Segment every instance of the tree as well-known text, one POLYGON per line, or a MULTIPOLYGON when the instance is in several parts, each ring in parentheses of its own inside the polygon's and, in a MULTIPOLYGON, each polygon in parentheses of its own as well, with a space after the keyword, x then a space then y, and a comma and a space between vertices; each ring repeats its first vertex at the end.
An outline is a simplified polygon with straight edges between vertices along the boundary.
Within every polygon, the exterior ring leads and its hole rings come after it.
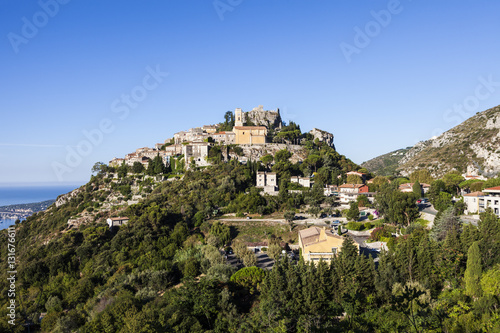
POLYGON ((483 260, 483 264, 486 269, 500 262, 500 221, 491 208, 487 208, 486 212, 480 214, 480 220, 478 224, 479 230, 479 234, 481 238, 480 248, 481 250, 483 260))
POLYGON ((412 190, 413 194, 414 194, 416 199, 419 199, 422 195, 422 190, 421 185, 417 180, 413 185, 412 190))
POLYGON ((452 205, 452 195, 449 193, 445 192, 441 192, 435 199, 432 203, 433 203, 435 209, 441 212, 445 210, 450 206, 452 205))
POLYGON ((484 295, 490 296, 494 297, 500 295, 500 264, 498 264, 489 270, 482 276, 481 281, 481 285, 484 295))
POLYGON ((138 174, 136 173, 140 173, 144 172, 144 167, 142 163, 137 161, 135 162, 134 163, 132 167, 132 172, 138 174))
POLYGON ((288 162, 288 160, 292 155, 287 149, 284 149, 277 151, 274 157, 274 158, 277 163, 284 162, 288 162))
POLYGON ((290 228, 290 232, 292 231, 293 225, 293 221, 295 217, 295 212, 293 211, 288 211, 284 213, 284 217, 287 222, 288 223, 290 228))
POLYGON ((416 332, 423 332, 419 327, 422 327, 426 317, 429 315, 429 307, 431 299, 430 291, 425 289, 419 282, 409 282, 404 285, 397 283, 394 284, 392 293, 393 295, 393 308, 398 312, 404 314, 409 321, 411 326, 415 329, 416 332))
POLYGON ((261 162, 265 165, 268 170, 269 168, 272 163, 274 159, 274 157, 270 154, 269 154, 262 156, 260 159, 261 162))
POLYGON ((371 204, 366 195, 358 195, 356 200, 358 207, 370 207, 371 204))
POLYGON ((278 244, 270 244, 268 248, 268 256, 275 261, 279 259, 282 252, 282 249, 280 245, 278 244))
POLYGON ((459 184, 463 182, 464 178, 462 177, 458 171, 453 171, 448 173, 443 177, 443 181, 449 193, 459 194, 459 184))
POLYGON ((480 297, 482 292, 480 283, 481 281, 482 269, 481 260, 481 256, 479 248, 479 242, 475 241, 471 246, 468 251, 467 256, 467 264, 464 276, 465 286, 465 290, 466 294, 472 297, 476 298, 480 297))
POLYGON ((410 182, 414 183, 417 182, 422 183, 431 184, 434 180, 430 173, 427 169, 421 169, 414 171, 410 176, 410 182))
POLYGON ((405 193, 398 191, 394 191, 390 197, 389 206, 389 210, 385 214, 391 222, 405 226, 408 226, 415 220, 419 217, 419 212, 414 198, 413 193, 405 193))
POLYGON ((441 241, 445 239, 449 233, 454 232, 458 234, 461 231, 462 223, 460 219, 456 214, 455 208, 452 206, 450 206, 438 217, 435 219, 433 227, 430 234, 433 239, 437 241, 441 241))
POLYGON ((357 175, 348 175, 347 177, 347 181, 345 181, 349 184, 361 184, 363 183, 362 178, 357 175))
POLYGON ((107 168, 107 165, 102 162, 96 162, 93 166, 91 170, 92 174, 98 174, 102 172, 106 172, 107 168))
POLYGON ((263 269, 256 267, 244 267, 236 272, 231 276, 230 281, 244 288, 249 289, 251 295, 256 292, 259 288, 260 283, 263 281, 266 275, 265 271, 263 269))
POLYGON ((129 168, 127 164, 123 161, 120 167, 118 168, 117 173, 119 178, 123 178, 126 177, 129 170, 129 168))
POLYGON ((249 267, 256 266, 257 262, 257 260, 254 253, 252 251, 248 250, 242 255, 243 264, 247 267, 249 267))
POLYGON ((352 221, 354 220, 358 220, 359 216, 359 208, 357 203, 353 201, 350 203, 350 207, 347 213, 347 219, 352 221))
POLYGON ((223 224, 218 221, 217 221, 211 226, 210 233, 219 239, 221 243, 220 245, 224 246, 224 245, 228 244, 231 239, 230 230, 228 226, 223 224))

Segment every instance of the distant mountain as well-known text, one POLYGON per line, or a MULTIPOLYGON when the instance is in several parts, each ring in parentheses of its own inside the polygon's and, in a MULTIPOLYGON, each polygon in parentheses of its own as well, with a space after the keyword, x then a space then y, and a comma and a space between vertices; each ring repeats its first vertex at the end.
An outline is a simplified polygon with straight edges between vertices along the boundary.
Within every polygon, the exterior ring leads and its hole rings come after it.
POLYGON ((396 170, 399 166, 399 162, 412 147, 408 147, 403 149, 399 149, 383 155, 374 158, 362 163, 361 167, 365 168, 369 171, 377 175, 384 176, 388 176, 396 174, 396 170))
POLYGON ((403 149, 377 157, 361 165, 376 174, 385 174, 398 172, 405 176, 418 169, 428 169, 434 177, 440 177, 453 169, 463 173, 482 175, 491 178, 498 174, 500 170, 500 106, 480 112, 451 129, 436 137, 418 143, 410 149, 403 149), (403 156, 391 154, 404 151, 403 156))

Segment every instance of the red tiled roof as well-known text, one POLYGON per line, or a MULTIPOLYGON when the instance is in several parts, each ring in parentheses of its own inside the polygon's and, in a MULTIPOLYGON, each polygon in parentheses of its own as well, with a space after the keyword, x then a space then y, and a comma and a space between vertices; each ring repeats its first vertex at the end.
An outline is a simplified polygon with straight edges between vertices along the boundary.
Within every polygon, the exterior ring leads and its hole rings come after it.
POLYGON ((363 184, 342 184, 344 185, 340 185, 339 188, 359 188, 363 186, 367 186, 363 184))
POLYGON ((463 195, 465 196, 474 197, 483 196, 484 194, 483 192, 477 191, 475 192, 470 193, 468 194, 463 195))
POLYGON ((487 190, 496 191, 500 191, 500 186, 495 186, 497 187, 493 187, 484 189, 484 191, 489 191, 487 190))

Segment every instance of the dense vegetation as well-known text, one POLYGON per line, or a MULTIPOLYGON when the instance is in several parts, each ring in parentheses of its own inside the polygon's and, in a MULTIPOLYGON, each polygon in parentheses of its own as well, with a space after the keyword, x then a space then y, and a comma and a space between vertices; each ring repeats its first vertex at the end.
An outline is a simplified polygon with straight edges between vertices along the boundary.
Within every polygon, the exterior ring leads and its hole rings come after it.
MULTIPOLYGON (((110 230, 104 222, 105 213, 97 213, 93 222, 81 225, 78 229, 68 229, 66 221, 79 212, 88 211, 109 194, 106 184, 112 183, 115 190, 121 190, 131 176, 128 170, 113 170, 122 174, 117 183, 110 181, 110 170, 103 167, 79 193, 65 204, 34 215, 17 226, 16 237, 18 265, 16 326, 12 327, 2 320, 0 330, 24 332, 23 323, 34 323, 33 330, 39 323, 40 313, 46 313, 39 327, 44 332, 201 332, 336 332, 341 331, 416 332, 492 332, 500 328, 499 300, 500 286, 500 223, 491 211, 483 214, 478 227, 461 224, 455 209, 442 213, 440 227, 431 231, 396 216, 406 216, 414 210, 414 201, 403 205, 394 188, 383 184, 379 205, 387 204, 386 219, 405 227, 405 235, 391 239, 388 252, 380 255, 377 269, 372 259, 359 254, 351 239, 347 238, 342 251, 331 264, 307 265, 300 261, 296 266, 280 255, 279 239, 271 238, 268 252, 278 262, 270 272, 255 267, 255 257, 243 244, 233 242, 234 251, 246 267, 239 270, 228 264, 219 250, 235 239, 235 229, 211 219, 222 213, 265 213, 282 212, 292 221, 295 210, 305 204, 318 209, 322 203, 334 204, 322 195, 322 184, 345 179, 345 172, 360 168, 330 148, 309 141, 307 162, 293 165, 286 150, 273 155, 274 165, 252 161, 245 165, 232 161, 201 169, 192 168, 184 173, 182 179, 161 182, 157 185, 145 180, 141 185, 151 189, 151 194, 141 202, 109 213, 130 217, 128 225, 110 230), (267 168, 277 172, 281 180, 279 196, 260 196, 254 185, 255 172, 267 168), (309 174, 316 171, 315 187, 300 194, 286 192, 288 176, 309 174)), ((6 319, 8 287, 5 270, 0 273, 2 294, 0 315, 6 319)), ((153 166, 151 173, 175 173, 174 168, 155 171, 153 166)), ((4 268, 7 248, 2 246, 0 254, 4 268)), ((381 227, 380 237, 391 237, 391 233, 381 227)), ((6 244, 6 235, 3 231, 0 243, 6 244)))

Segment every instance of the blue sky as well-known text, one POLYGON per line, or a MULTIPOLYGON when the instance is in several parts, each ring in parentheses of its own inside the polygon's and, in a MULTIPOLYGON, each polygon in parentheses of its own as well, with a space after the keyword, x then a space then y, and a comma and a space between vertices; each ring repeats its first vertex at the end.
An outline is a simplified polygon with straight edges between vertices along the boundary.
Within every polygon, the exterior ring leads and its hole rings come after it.
POLYGON ((29 1, 0 0, 0 125, 0 183, 83 183, 89 180, 92 164, 123 156, 139 147, 152 146, 181 130, 221 121, 225 111, 240 107, 247 111, 260 104, 267 109, 280 108, 285 121, 292 120, 300 124, 303 131, 317 127, 334 133, 337 150, 358 163, 389 151, 415 144, 452 127, 475 113, 500 104, 499 22, 500 3, 493 1, 309 1, 301 0, 140 1, 55 0, 29 1), (94 134, 94 142, 83 148, 84 131, 94 134), (133 94, 137 98, 132 106, 126 106, 123 96, 133 94), (78 146, 85 151, 74 158, 78 146))

